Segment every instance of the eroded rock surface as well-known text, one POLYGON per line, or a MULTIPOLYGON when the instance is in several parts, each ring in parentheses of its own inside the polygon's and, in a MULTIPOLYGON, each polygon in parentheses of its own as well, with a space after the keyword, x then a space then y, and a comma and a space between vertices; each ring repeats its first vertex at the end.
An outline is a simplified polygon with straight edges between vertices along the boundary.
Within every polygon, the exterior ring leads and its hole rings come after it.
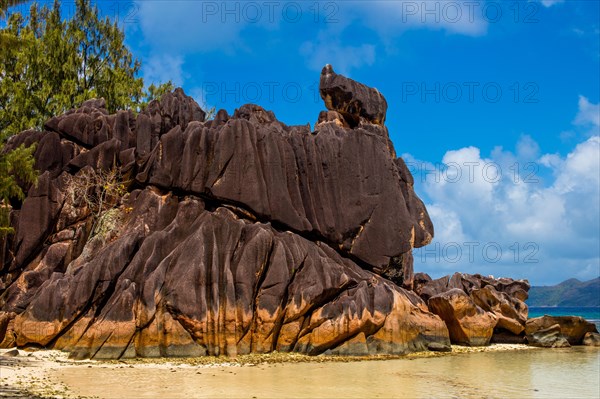
POLYGON ((422 299, 428 302, 431 311, 437 314, 444 319, 449 329, 452 343, 471 345, 486 345, 491 341, 498 343, 520 343, 525 341, 525 327, 527 322, 528 308, 525 302, 529 288, 529 283, 524 280, 514 280, 506 278, 497 278, 459 273, 434 280, 424 273, 417 273, 414 277, 414 290, 422 299))
MULTIPOLYGON (((414 193, 412 177, 401 158, 397 158, 384 124, 387 105, 380 92, 324 69, 320 87, 328 109, 312 132, 308 126, 287 126, 276 119, 273 113, 255 105, 244 105, 231 116, 222 109, 210 122, 197 104, 179 89, 152 103, 140 114, 124 110, 110 115, 103 100, 89 100, 82 107, 47 121, 44 132, 24 132, 13 142, 37 142, 36 163, 42 174, 38 186, 29 190, 24 203, 15 205, 11 218, 16 234, 5 242, 0 277, 0 346, 34 346, 68 350, 76 358, 106 358, 166 356, 229 355, 254 352, 295 351, 312 354, 391 354, 422 350, 448 350, 450 341, 445 323, 413 291, 412 248, 430 243, 434 230, 424 205, 414 193), (118 170, 124 191, 111 208, 98 212, 72 189, 75 182, 88 182, 94 171, 118 170)), ((95 183, 92 191, 109 186, 95 183)))
POLYGON ((550 348, 562 348, 571 346, 568 341, 561 332, 561 326, 558 324, 553 324, 553 325, 540 329, 534 331, 527 335, 527 340, 530 345, 535 346, 550 348))
POLYGON ((551 316, 545 315, 540 317, 529 319, 526 325, 526 332, 528 340, 532 337, 535 342, 535 335, 537 332, 545 330, 556 325, 559 327, 560 334, 567 340, 570 345, 581 345, 587 333, 598 333, 596 326, 592 323, 585 320, 584 318, 576 316, 551 316))
POLYGON ((331 65, 326 65, 323 69, 320 81, 320 93, 328 110, 334 111, 342 115, 350 126, 357 126, 362 118, 371 123, 383 126, 385 121, 387 109, 387 103, 384 97, 377 89, 371 88, 358 82, 335 73, 331 65))
POLYGON ((588 346, 600 346, 600 334, 596 332, 587 332, 584 337, 582 343, 583 345, 588 346))
POLYGON ((489 344, 492 335, 497 322, 496 318, 493 313, 484 311, 478 306, 474 302, 462 289, 454 288, 434 296, 428 300, 428 304, 431 311, 441 317, 445 322, 449 330, 450 338, 453 343, 471 346, 481 346, 489 344))

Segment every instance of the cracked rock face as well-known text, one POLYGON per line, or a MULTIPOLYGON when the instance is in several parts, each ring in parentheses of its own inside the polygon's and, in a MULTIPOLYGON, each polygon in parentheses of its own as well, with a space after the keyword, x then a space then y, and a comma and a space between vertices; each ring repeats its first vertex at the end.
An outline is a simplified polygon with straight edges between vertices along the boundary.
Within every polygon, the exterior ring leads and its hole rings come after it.
POLYGON ((473 346, 487 345, 491 342, 498 343, 526 343, 525 331, 528 320, 528 307, 524 301, 528 298, 528 293, 530 286, 527 280, 516 280, 505 278, 484 277, 478 274, 472 275, 460 273, 432 280, 427 274, 417 273, 414 277, 414 290, 423 300, 427 301, 430 311, 440 316, 447 323, 452 343, 473 346))
POLYGON ((13 143, 37 142, 36 163, 41 172, 40 185, 27 191, 27 199, 11 213, 16 234, 3 242, 0 282, 0 346, 34 346, 68 350, 75 358, 101 358, 221 355, 291 351, 313 354, 327 353, 347 355, 397 354, 420 350, 445 350, 450 343, 447 326, 411 289, 413 285, 412 248, 429 244, 434 230, 422 201, 414 193, 412 176, 401 158, 397 158, 384 124, 387 105, 380 92, 336 74, 327 66, 321 77, 321 92, 329 111, 322 113, 313 132, 308 126, 288 126, 278 121, 273 113, 255 105, 244 105, 231 116, 221 109, 213 120, 205 121, 205 112, 179 89, 150 104, 141 114, 125 111, 109 116, 103 100, 88 101, 79 109, 47 121, 44 132, 23 132, 13 143), (98 216, 67 194, 70 181, 90 170, 108 170, 119 169, 128 191, 112 208, 98 216), (101 218, 114 217, 112 229, 100 236, 95 229, 101 218))
POLYGON ((598 330, 594 324, 578 316, 551 316, 545 315, 545 316, 529 319, 526 324, 526 329, 527 339, 532 345, 547 346, 553 346, 547 342, 546 338, 552 338, 551 343, 555 339, 564 340, 568 341, 568 345, 581 345, 587 333, 597 334, 598 330))

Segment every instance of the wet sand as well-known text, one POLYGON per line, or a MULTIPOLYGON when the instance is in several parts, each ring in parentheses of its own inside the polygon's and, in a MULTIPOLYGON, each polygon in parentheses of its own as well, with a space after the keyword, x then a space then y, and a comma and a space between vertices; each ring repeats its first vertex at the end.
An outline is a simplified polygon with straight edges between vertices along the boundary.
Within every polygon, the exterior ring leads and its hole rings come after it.
MULTIPOLYGON (((454 347, 451 354, 417 354, 395 359, 360 361, 356 359, 278 354, 263 356, 249 356, 231 360, 213 358, 153 360, 144 359, 121 362, 76 362, 67 360, 65 354, 53 351, 35 352, 31 357, 35 359, 31 364, 13 372, 23 381, 33 377, 38 387, 30 392, 47 395, 53 390, 52 395, 61 397, 134 398, 269 398, 292 397, 296 398, 383 397, 414 398, 450 397, 471 398, 491 397, 498 398, 595 398, 600 396, 600 352, 599 348, 540 349, 519 345, 494 345, 484 348, 454 347), (34 374, 27 377, 23 376, 24 371, 34 374)), ((0 366, 0 387, 4 384, 6 367, 0 366)))
POLYGON ((0 351, 0 398, 30 398, 53 397, 59 398, 74 397, 78 397, 69 393, 68 387, 57 378, 49 377, 51 373, 65 366, 71 362, 67 360, 67 354, 57 351, 46 351, 28 352, 20 350, 18 356, 5 356, 4 353, 11 351, 4 349, 0 351))

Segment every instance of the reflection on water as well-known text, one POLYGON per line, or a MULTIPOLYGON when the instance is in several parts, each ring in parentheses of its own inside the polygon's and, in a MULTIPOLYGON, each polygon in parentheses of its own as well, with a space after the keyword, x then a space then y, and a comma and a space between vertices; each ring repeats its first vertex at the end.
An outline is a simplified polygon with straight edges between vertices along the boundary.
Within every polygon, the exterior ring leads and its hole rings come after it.
POLYGON ((579 347, 570 349, 540 349, 521 351, 476 353, 434 358, 338 363, 310 363, 208 368, 178 367, 176 373, 166 369, 138 368, 98 368, 70 367, 60 371, 60 379, 69 385, 75 394, 105 398, 137 397, 144 398, 198 398, 202 397, 245 398, 302 397, 309 398, 372 397, 427 398, 451 397, 466 398, 600 398, 600 351, 596 348, 579 347))

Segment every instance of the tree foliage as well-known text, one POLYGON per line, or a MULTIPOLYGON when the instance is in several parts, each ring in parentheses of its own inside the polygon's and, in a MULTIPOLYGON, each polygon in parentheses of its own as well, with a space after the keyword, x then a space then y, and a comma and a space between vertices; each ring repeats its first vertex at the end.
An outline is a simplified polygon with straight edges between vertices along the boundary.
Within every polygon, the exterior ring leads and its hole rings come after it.
MULTIPOLYGON (((45 121, 52 116, 61 114, 89 99, 104 97, 109 112, 127 108, 139 109, 152 99, 173 88, 171 82, 157 86, 153 85, 145 92, 142 78, 138 76, 141 65, 124 43, 124 33, 115 21, 101 17, 98 9, 88 0, 75 0, 75 14, 68 18, 61 15, 61 3, 56 0, 51 7, 33 4, 26 18, 18 12, 8 15, 5 28, 0 30, 0 237, 11 231, 7 224, 10 210, 9 201, 13 198, 23 199, 23 192, 17 180, 24 184, 36 183, 37 177, 33 158, 34 148, 19 147, 8 152, 4 148, 9 137, 27 129, 40 129, 45 121)), ((6 16, 8 8, 24 1, 18 0, 0 0, 0 16, 6 16)))
POLYGON ((149 86, 142 105, 142 107, 146 106, 150 102, 155 99, 159 99, 165 94, 174 90, 175 88, 172 82, 168 80, 168 82, 158 85, 152 84, 149 86))
MULTIPOLYGON (((18 37, 11 33, 4 30, 0 30, 0 57, 6 53, 6 49, 12 48, 13 49, 19 45, 20 41, 18 37)), ((9 7, 12 7, 25 2, 27 0, 0 0, 0 19, 5 17, 9 7)), ((4 62, 2 58, 0 61, 4 62)))
POLYGON ((5 16, 6 12, 9 8, 25 2, 28 0, 0 0, 0 16, 5 16))
POLYGON ((14 231, 10 226, 10 198, 16 198, 20 200, 24 199, 24 194, 16 179, 19 179, 24 182, 33 183, 37 182, 37 171, 34 170, 34 161, 33 154, 36 146, 25 147, 21 146, 14 150, 5 152, 1 144, 0 151, 0 239, 14 231))
POLYGON ((140 64, 124 44, 124 34, 117 24, 108 18, 102 19, 97 8, 92 6, 89 0, 76 0, 75 14, 68 20, 63 19, 59 2, 55 1, 52 7, 33 5, 27 18, 16 12, 9 17, 5 31, 23 40, 23 44, 3 52, 2 84, 0 88, 0 128, 4 134, 11 135, 26 129, 38 127, 51 116, 62 113, 87 99, 103 97, 110 112, 120 109, 133 107, 140 103, 143 95, 143 80, 137 76, 140 64))

